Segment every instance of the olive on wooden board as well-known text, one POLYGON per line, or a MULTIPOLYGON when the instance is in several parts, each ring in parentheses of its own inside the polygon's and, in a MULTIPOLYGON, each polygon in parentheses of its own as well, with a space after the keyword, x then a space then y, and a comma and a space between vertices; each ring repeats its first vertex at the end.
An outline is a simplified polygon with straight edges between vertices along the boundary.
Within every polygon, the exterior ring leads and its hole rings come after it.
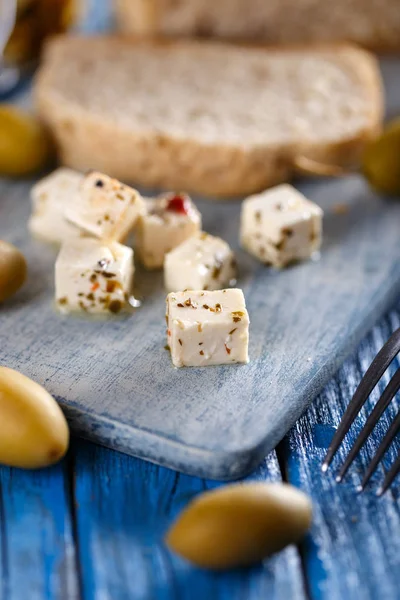
POLYGON ((41 386, 21 373, 0 365, 0 463, 10 466, 31 469, 44 467, 53 464, 62 458, 68 449, 69 439, 69 429, 65 418, 55 399, 41 386))
POLYGON ((393 121, 386 126, 382 134, 368 144, 363 157, 362 168, 362 173, 374 189, 385 194, 392 195, 400 194, 400 118, 393 121))
POLYGON ((49 163, 52 153, 52 146, 45 130, 39 121, 33 116, 9 105, 0 105, 0 176, 13 177, 26 176, 41 171, 49 163))
POLYGON ((15 294, 25 282, 27 273, 27 265, 24 255, 13 245, 0 239, 0 303, 15 294))
POLYGON ((289 484, 277 483, 251 483, 230 485, 202 494, 194 499, 179 516, 166 535, 166 542, 170 549, 200 567, 212 569, 224 569, 251 565, 301 539, 311 525, 312 513, 311 501, 304 493, 289 484))

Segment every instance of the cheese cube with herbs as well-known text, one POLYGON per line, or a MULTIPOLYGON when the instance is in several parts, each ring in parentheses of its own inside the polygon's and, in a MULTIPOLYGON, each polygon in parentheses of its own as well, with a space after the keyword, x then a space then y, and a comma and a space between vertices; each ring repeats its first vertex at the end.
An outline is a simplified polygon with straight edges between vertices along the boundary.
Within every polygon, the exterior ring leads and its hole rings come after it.
POLYGON ((165 254, 180 244, 201 229, 201 215, 189 197, 184 194, 168 194, 161 197, 147 200, 147 213, 140 220, 135 235, 135 250, 144 266, 149 269, 163 268, 165 254))
POLYGON ((170 293, 167 297, 166 317, 167 325, 167 343, 170 349, 173 364, 177 367, 190 366, 197 367, 248 362, 249 318, 246 308, 243 292, 239 289, 225 289, 216 291, 188 291, 170 293))
POLYGON ((290 185, 284 184, 248 198, 243 202, 241 218, 241 245, 263 263, 280 268, 297 261, 310 258, 320 248, 322 239, 322 222, 323 212, 320 207, 310 201, 290 185))
POLYGON ((28 223, 28 227, 31 233, 36 237, 44 241, 56 244, 61 244, 67 240, 77 238, 82 236, 81 230, 70 223, 65 219, 64 214, 65 209, 76 199, 83 176, 79 173, 73 170, 66 168, 59 168, 49 175, 45 177, 33 186, 31 191, 32 213, 28 223))
POLYGON ((59 310, 63 313, 78 311, 93 313, 118 313, 128 304, 133 282, 134 271, 133 258, 133 250, 116 242, 105 243, 94 238, 86 238, 67 242, 62 246, 55 265, 55 283, 56 303, 59 310))
POLYGON ((209 290, 218 290, 228 285, 236 276, 236 260, 233 252, 227 243, 222 239, 200 231, 165 256, 164 271, 165 286, 168 291, 181 291, 186 289, 209 290))
POLYGON ((126 239, 136 224, 140 216, 144 214, 146 210, 144 201, 138 192, 132 188, 108 176, 98 172, 91 172, 84 177, 80 187, 80 196, 77 202, 68 207, 65 214, 69 221, 84 231, 100 239, 122 242, 126 239))

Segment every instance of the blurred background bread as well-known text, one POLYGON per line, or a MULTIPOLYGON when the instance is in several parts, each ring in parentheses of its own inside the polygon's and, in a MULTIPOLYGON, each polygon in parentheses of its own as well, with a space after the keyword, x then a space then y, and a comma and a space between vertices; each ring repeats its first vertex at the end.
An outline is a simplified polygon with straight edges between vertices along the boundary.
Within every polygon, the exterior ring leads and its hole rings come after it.
POLYGON ((271 44, 279 44, 342 41, 352 41, 374 50, 400 51, 400 0, 199 0, 116 0, 117 17, 121 29, 126 32, 140 34, 154 34, 166 36, 188 36, 192 35, 254 40, 261 40, 271 44))
POLYGON ((235 46, 218 42, 181 41, 157 42, 119 37, 76 38, 66 35, 49 43, 36 81, 35 94, 39 115, 52 131, 58 145, 62 163, 79 170, 97 169, 123 180, 147 186, 190 191, 219 196, 247 194, 290 179, 296 170, 296 160, 303 158, 327 164, 353 166, 358 163, 366 143, 381 127, 383 101, 379 71, 375 58, 366 51, 346 45, 340 45, 278 50, 235 46))

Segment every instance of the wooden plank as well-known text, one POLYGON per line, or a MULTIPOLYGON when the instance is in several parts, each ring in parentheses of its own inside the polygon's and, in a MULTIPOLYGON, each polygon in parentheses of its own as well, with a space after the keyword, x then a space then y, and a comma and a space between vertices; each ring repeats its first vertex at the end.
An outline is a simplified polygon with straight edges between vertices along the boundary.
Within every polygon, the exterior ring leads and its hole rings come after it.
POLYGON ((75 554, 70 515, 69 495, 66 466, 64 463, 53 468, 32 472, 0 467, 0 600, 74 600, 79 598, 79 588, 76 570, 75 554))
POLYGON ((60 400, 77 433, 108 446, 193 474, 221 479, 234 479, 252 470, 277 443, 335 371, 344 357, 387 307, 392 305, 400 290, 399 235, 400 203, 388 202, 370 192, 360 178, 350 177, 340 181, 303 183, 302 190, 325 208, 325 239, 320 262, 311 261, 280 272, 266 269, 238 248, 240 206, 236 203, 199 202, 205 229, 228 240, 237 251, 240 273, 238 285, 244 289, 251 319, 250 351, 251 361, 247 366, 223 366, 206 369, 174 369, 165 349, 165 295, 160 274, 138 272, 137 283, 144 302, 137 314, 107 320, 60 317, 54 309, 54 250, 32 240, 26 230, 29 208, 29 183, 0 182, 0 236, 21 247, 29 261, 30 279, 21 293, 3 307, 0 328, 0 361, 33 377, 60 400), (339 199, 348 203, 349 214, 337 215, 334 207, 339 199))
MULTIPOLYGON (((371 486, 362 495, 355 492, 367 464, 377 447, 400 404, 398 397, 386 412, 374 433, 352 467, 344 482, 339 485, 334 482, 335 468, 323 475, 320 470, 321 463, 334 431, 361 377, 377 352, 395 328, 400 327, 400 312, 393 312, 379 327, 375 328, 361 346, 356 361, 348 361, 303 418, 292 429, 285 445, 285 451, 289 480, 310 494, 314 501, 315 512, 312 532, 303 547, 305 567, 309 583, 311 598, 318 600, 341 600, 349 598, 361 598, 365 600, 387 599, 392 600, 399 598, 400 548, 400 513, 399 509, 400 479, 382 499, 376 497, 376 490, 383 477, 383 468, 378 471, 371 486)), ((334 468, 339 465, 346 453, 388 380, 387 374, 357 421, 334 463, 334 468)), ((400 439, 396 440, 385 460, 386 469, 400 451, 400 439)), ((398 360, 390 369, 391 375, 399 365, 398 360)))
MULTIPOLYGON (((180 599, 247 600, 265 598, 272 600, 305 600, 298 552, 292 547, 257 568, 221 574, 214 574, 196 569, 169 553, 162 543, 163 534, 169 523, 195 494, 220 484, 187 476, 83 442, 76 444, 75 493, 77 509, 77 528, 79 539, 79 553, 83 574, 84 599, 114 600, 118 598, 170 600, 180 599)), ((271 454, 251 479, 277 480, 281 477, 275 456, 271 454)))
MULTIPOLYGON (((237 252, 239 267, 238 284, 245 292, 252 322, 250 340, 251 361, 248 366, 174 370, 165 349, 164 297, 161 277, 151 274, 136 276, 138 291, 144 301, 140 312, 130 318, 106 321, 62 318, 51 309, 54 297, 54 251, 32 241, 26 230, 29 208, 29 182, 0 182, 0 236, 21 246, 29 261, 30 279, 21 294, 3 307, 0 328, 0 361, 33 376, 61 401, 77 433, 105 445, 196 475, 222 479, 234 479, 252 470, 279 441, 329 379, 348 352, 398 296, 400 288, 399 235, 400 203, 389 202, 370 191, 361 177, 354 176, 334 181, 320 180, 299 182, 300 189, 325 209, 324 242, 320 261, 310 261, 279 273, 265 268, 238 247, 239 203, 199 202, 205 229, 226 239, 237 252), (349 214, 338 215, 334 208, 338 201, 347 205, 349 214)), ((400 60, 383 63, 389 111, 399 105, 398 87, 400 60)), ((103 0, 95 16, 90 16, 85 26, 107 24, 103 0)))

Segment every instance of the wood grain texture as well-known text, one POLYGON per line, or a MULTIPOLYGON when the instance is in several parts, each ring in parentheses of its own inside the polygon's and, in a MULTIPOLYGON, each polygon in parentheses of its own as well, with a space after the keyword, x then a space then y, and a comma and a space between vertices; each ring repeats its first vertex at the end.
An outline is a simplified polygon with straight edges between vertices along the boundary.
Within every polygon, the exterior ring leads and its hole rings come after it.
POLYGON ((320 390, 355 344, 400 291, 399 234, 400 204, 383 200, 372 194, 357 177, 343 181, 307 183, 302 186, 309 197, 319 202, 326 211, 324 244, 320 262, 307 262, 280 273, 266 269, 238 248, 239 204, 198 204, 204 215, 205 229, 226 239, 237 249, 240 269, 239 286, 244 288, 251 320, 250 365, 175 370, 164 347, 164 294, 160 275, 138 274, 138 292, 144 299, 143 308, 134 315, 107 321, 60 317, 53 309, 53 270, 55 251, 31 239, 25 230, 29 210, 29 184, 0 183, 0 236, 21 246, 28 259, 31 277, 21 294, 2 308, 0 320, 0 363, 16 368, 42 383, 62 404, 76 432, 101 443, 182 471, 224 479, 235 478, 254 469, 265 454, 272 449, 320 390), (339 200, 348 204, 349 213, 336 215, 333 208, 339 200))
MULTIPOLYGON (((233 479, 251 471, 284 435, 374 322, 394 301, 400 290, 400 237, 398 233, 400 203, 387 201, 370 192, 359 177, 350 177, 339 181, 302 182, 300 188, 325 209, 325 233, 321 261, 302 264, 280 273, 266 269, 237 247, 240 206, 236 203, 213 204, 199 201, 205 229, 224 238, 237 250, 240 272, 238 285, 244 289, 251 319, 250 365, 174 370, 164 347, 164 292, 160 275, 137 272, 137 292, 144 300, 143 308, 132 316, 108 321, 61 318, 53 309, 53 272, 55 251, 31 239, 25 227, 29 212, 29 182, 16 184, 0 182, 0 236, 23 248, 29 262, 30 276, 28 284, 18 297, 3 307, 0 316, 0 363, 19 369, 41 382, 61 402, 76 433, 110 447, 189 473, 220 479, 233 479), (335 214, 335 205, 339 202, 348 206, 348 214, 335 214)), ((388 94, 387 108, 390 112, 399 106, 398 87, 400 60, 383 62, 383 73, 388 94)))
POLYGON ((66 467, 64 463, 56 467, 35 472, 31 472, 14 469, 0 468, 0 600, 6 600, 76 600, 80 597, 70 514, 68 482, 66 475, 66 467))
MULTIPOLYGON (((160 538, 170 520, 195 493, 217 484, 185 476, 79 441, 69 454, 75 472, 74 503, 69 501, 70 482, 65 464, 47 471, 29 473, 0 467, 0 600, 123 600, 228 599, 305 600, 303 576, 312 600, 399 600, 399 513, 399 480, 388 495, 378 501, 373 494, 382 473, 376 475, 373 485, 363 497, 354 493, 368 459, 387 425, 384 419, 342 486, 333 483, 333 472, 321 476, 320 463, 333 432, 362 373, 389 334, 400 322, 400 312, 395 312, 363 342, 360 352, 342 368, 279 448, 281 463, 288 478, 312 496, 315 516, 311 534, 302 546, 304 577, 301 573, 298 555, 295 549, 266 561, 263 567, 216 576, 196 570, 165 552, 160 538), (74 529, 78 535, 76 549, 73 538, 74 529), (75 550, 79 558, 79 566, 75 561, 75 550), (79 579, 82 584, 82 596, 79 591, 79 579)), ((17 312, 29 300, 40 295, 52 279, 44 274, 42 253, 37 245, 28 245, 24 228, 12 234, 14 221, 27 213, 27 197, 21 198, 20 191, 5 185, 0 192, 0 230, 17 243, 29 247, 30 285, 17 299, 17 312), (23 203, 5 220, 4 190, 9 194, 8 202, 23 203)), ((390 89, 388 110, 391 117, 398 113, 398 60, 384 62, 385 80, 390 89)), ((34 333, 46 341, 47 347, 40 361, 51 355, 52 333, 48 334, 46 321, 41 321, 39 330, 27 320, 17 334, 34 333)), ((0 334, 0 351, 17 364, 20 360, 29 361, 29 346, 12 349, 0 334)), ((254 474, 254 478, 280 478, 275 458, 272 454, 254 474)), ((55 361, 47 364, 46 377, 58 377, 60 366, 55 361)), ((332 201, 343 202, 340 186, 332 189, 332 201)), ((398 439, 387 458, 386 467, 399 447, 398 439)), ((38 375, 42 368, 38 363, 30 367, 32 374, 38 375)), ((144 280, 144 292, 152 289, 151 281, 144 280)), ((399 404, 398 398, 388 412, 387 418, 399 404)), ((360 191, 360 205, 369 200, 360 191)), ((345 233, 351 237, 354 230, 349 224, 345 233)), ((337 254, 338 272, 344 257, 337 254)), ((372 240, 370 251, 375 252, 377 240, 372 240)), ((0 312, 0 333, 5 315, 0 312)), ((51 315, 50 302, 46 300, 47 313, 51 315)), ((328 246, 337 244, 328 236, 328 246)))
MULTIPOLYGON (((75 445, 75 496, 77 508, 77 526, 79 537, 79 555, 83 571, 83 596, 85 600, 117 600, 132 599, 195 600, 199 599, 246 600, 265 598, 276 600, 305 600, 300 561, 296 549, 292 547, 256 568, 220 574, 214 574, 194 568, 168 551, 162 540, 165 530, 180 510, 197 494, 220 484, 187 476, 85 443, 81 442, 75 445)), ((280 472, 276 458, 273 452, 252 476, 252 480, 280 480, 280 472)))
POLYGON ((356 490, 368 463, 375 452, 392 419, 399 409, 399 396, 392 403, 385 413, 341 485, 334 482, 335 469, 342 462, 376 401, 393 373, 399 366, 399 360, 395 361, 376 389, 349 433, 331 469, 324 476, 320 471, 320 466, 334 431, 363 374, 380 348, 393 330, 400 326, 400 312, 393 312, 380 326, 375 328, 362 345, 356 359, 347 362, 303 418, 294 427, 285 441, 285 459, 288 479, 311 495, 314 501, 314 520, 312 532, 303 546, 304 561, 311 598, 318 600, 338 600, 358 598, 365 600, 397 600, 400 596, 399 584, 400 562, 400 479, 396 482, 391 490, 380 500, 376 495, 377 485, 382 481, 384 472, 400 452, 400 437, 393 443, 371 484, 363 494, 357 494, 356 490))
MULTIPOLYGON (((286 478, 311 495, 314 507, 313 528, 301 547, 302 565, 294 548, 268 560, 261 567, 216 575, 195 569, 167 552, 162 543, 163 533, 176 514, 198 492, 221 484, 190 477, 80 441, 73 443, 68 463, 74 475, 71 493, 74 501, 68 502, 69 482, 65 465, 34 474, 0 467, 0 600, 77 600, 123 600, 127 599, 154 600, 196 599, 286 600, 399 600, 400 480, 387 495, 379 501, 374 494, 383 472, 378 473, 365 495, 354 493, 370 456, 387 427, 387 419, 383 420, 342 485, 334 483, 334 469, 323 476, 320 470, 321 462, 334 430, 362 374, 391 332, 400 325, 400 311, 392 313, 364 340, 358 353, 347 362, 278 448, 280 463, 286 478), (72 530, 74 530, 79 568, 75 562, 72 530), (82 594, 77 593, 80 579, 82 594)), ((272 453, 249 479, 278 480, 281 476, 275 457, 272 453)), ((400 448, 398 439, 386 459, 386 468, 400 448)), ((360 426, 358 422, 347 440, 347 448, 360 426)), ((398 398, 385 416, 390 417, 399 405, 398 398)), ((337 467, 344 454, 345 447, 333 466, 337 467)))

